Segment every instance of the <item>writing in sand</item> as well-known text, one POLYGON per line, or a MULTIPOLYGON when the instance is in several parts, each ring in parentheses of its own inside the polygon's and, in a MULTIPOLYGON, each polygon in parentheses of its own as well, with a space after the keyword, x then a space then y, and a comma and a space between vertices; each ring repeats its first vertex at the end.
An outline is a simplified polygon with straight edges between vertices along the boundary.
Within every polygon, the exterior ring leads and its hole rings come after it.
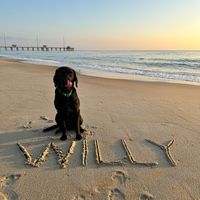
MULTIPOLYGON (((87 165, 88 155, 89 151, 87 138, 85 138, 81 143, 75 142, 77 141, 72 141, 68 150, 66 154, 64 154, 62 150, 59 146, 52 142, 46 145, 44 149, 41 153, 38 158, 34 159, 32 157, 28 150, 22 145, 23 144, 17 143, 17 144, 19 148, 22 152, 25 158, 26 159, 25 164, 35 167, 38 167, 42 165, 42 164, 46 159, 48 155, 50 150, 54 151, 57 157, 58 164, 62 167, 60 168, 66 168, 69 164, 70 157, 74 154, 74 151, 77 145, 82 145, 82 153, 80 159, 82 159, 82 165, 85 166, 87 165)), ((109 161, 103 160, 98 140, 94 140, 95 149, 95 153, 96 157, 95 159, 98 166, 120 165, 126 165, 128 160, 131 165, 137 165, 147 167, 154 167, 158 166, 158 162, 141 162, 136 160, 133 155, 128 146, 126 141, 123 139, 121 139, 121 143, 125 152, 126 152, 126 157, 120 160, 113 161, 109 161)), ((157 146, 158 147, 163 151, 163 154, 168 161, 169 163, 172 167, 176 166, 176 163, 170 151, 170 148, 176 140, 173 139, 166 145, 159 144, 151 140, 146 139, 147 142, 157 146)))

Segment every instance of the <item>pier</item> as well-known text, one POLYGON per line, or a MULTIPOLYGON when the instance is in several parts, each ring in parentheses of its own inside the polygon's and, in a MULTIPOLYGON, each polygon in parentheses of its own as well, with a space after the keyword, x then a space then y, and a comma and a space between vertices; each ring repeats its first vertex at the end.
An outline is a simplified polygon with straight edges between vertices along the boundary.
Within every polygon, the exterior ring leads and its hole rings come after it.
POLYGON ((50 45, 50 47, 46 45, 44 45, 40 47, 36 46, 37 47, 33 46, 18 46, 14 44, 10 46, 0 46, 0 50, 4 50, 8 51, 6 50, 15 51, 74 51, 74 48, 70 47, 71 46, 63 47, 51 47, 50 45))

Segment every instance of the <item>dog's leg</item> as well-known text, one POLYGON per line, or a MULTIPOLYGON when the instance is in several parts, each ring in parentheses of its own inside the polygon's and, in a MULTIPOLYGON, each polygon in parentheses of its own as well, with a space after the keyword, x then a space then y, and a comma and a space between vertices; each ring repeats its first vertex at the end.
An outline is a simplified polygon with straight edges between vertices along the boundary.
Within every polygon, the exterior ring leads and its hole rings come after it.
POLYGON ((67 140, 66 130, 65 123, 63 122, 60 128, 60 129, 62 133, 62 137, 61 135, 60 140, 64 141, 67 140))
POLYGON ((67 135, 66 134, 62 134, 62 137, 61 135, 60 140, 64 141, 67 140, 67 135))
POLYGON ((62 116, 57 113, 56 116, 56 118, 55 119, 58 125, 59 129, 60 132, 61 130, 62 136, 61 135, 60 140, 65 141, 63 140, 67 140, 66 129, 65 122, 62 117, 62 116))

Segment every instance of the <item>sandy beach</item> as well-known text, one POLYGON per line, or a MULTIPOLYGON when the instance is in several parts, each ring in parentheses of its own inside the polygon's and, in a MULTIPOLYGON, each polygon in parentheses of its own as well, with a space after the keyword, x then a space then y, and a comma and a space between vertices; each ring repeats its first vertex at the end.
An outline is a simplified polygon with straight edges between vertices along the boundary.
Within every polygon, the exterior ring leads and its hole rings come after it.
POLYGON ((200 86, 182 84, 111 79, 94 77, 78 74, 78 86, 77 90, 81 103, 81 112, 86 130, 82 141, 74 141, 75 134, 70 132, 68 141, 59 141, 60 135, 55 135, 54 131, 43 133, 42 129, 53 124, 56 111, 53 104, 54 98, 54 85, 52 80, 56 68, 51 66, 27 64, 12 60, 0 58, 0 65, 0 190, 0 200, 12 199, 29 200, 134 200, 200 200, 200 158, 199 153, 200 131, 200 86), (25 156, 21 150, 26 150, 25 156), (64 169, 61 161, 66 165, 64 169))

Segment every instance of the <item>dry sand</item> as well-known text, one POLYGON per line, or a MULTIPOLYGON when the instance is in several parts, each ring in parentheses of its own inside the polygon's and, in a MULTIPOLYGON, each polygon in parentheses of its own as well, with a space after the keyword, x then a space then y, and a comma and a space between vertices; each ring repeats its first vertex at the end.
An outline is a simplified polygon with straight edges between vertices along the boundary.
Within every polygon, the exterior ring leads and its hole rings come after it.
POLYGON ((0 199, 41 200, 141 200, 200 200, 200 158, 199 153, 200 131, 200 87, 180 84, 107 79, 78 75, 79 85, 77 90, 81 103, 81 111, 87 131, 87 140, 74 142, 74 132, 70 133, 69 139, 64 142, 59 140, 60 135, 55 135, 54 132, 43 133, 42 129, 53 124, 51 120, 54 120, 55 110, 53 105, 54 93, 54 87, 52 79, 55 69, 54 67, 18 63, 14 60, 0 59, 0 66, 0 190, 0 199), (154 144, 149 143, 146 138, 165 146, 171 140, 175 140, 169 149, 176 166, 167 158, 165 150, 154 144), (25 148, 27 160, 19 148, 17 142, 25 148), (154 163, 154 167, 149 166, 148 163, 154 163), (62 168, 64 162, 66 168, 62 168))

